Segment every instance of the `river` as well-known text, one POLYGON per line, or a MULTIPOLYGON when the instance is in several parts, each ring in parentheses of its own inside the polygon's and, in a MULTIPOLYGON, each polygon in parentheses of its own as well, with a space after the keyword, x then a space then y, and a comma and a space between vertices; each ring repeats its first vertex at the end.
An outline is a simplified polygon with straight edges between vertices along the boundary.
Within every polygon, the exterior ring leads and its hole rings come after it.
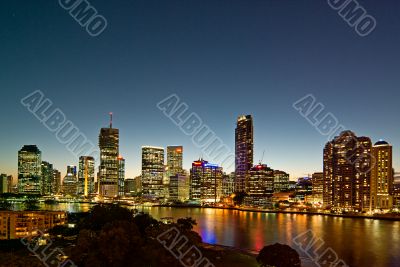
MULTIPOLYGON (((224 245, 252 251, 258 251, 266 245, 277 243, 289 244, 301 254, 303 265, 307 267, 317 266, 309 256, 303 252, 293 241, 295 237, 310 230, 320 239, 319 243, 324 242, 323 249, 330 247, 349 267, 389 267, 400 266, 400 222, 368 219, 358 219, 335 217, 320 215, 280 214, 252 212, 205 208, 178 208, 156 207, 143 207, 138 210, 147 212, 157 219, 168 217, 172 217, 176 219, 184 217, 192 217, 198 222, 194 230, 198 232, 206 243, 224 245)), ((51 206, 46 205, 45 209, 66 210, 72 212, 89 210, 90 204, 60 204, 51 206)))

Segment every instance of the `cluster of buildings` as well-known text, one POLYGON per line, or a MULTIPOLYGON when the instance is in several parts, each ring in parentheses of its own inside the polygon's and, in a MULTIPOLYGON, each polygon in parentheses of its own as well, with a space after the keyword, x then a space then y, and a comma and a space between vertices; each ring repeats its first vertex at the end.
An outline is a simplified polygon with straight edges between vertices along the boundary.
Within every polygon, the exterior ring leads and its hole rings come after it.
MULTIPOLYGON (((100 130, 99 139, 99 163, 96 180, 95 176, 95 159, 90 156, 80 156, 78 166, 67 166, 67 174, 63 177, 48 161, 42 161, 41 152, 35 145, 25 145, 18 153, 18 175, 17 192, 25 194, 56 195, 61 194, 69 196, 110 198, 127 197, 142 197, 143 199, 178 203, 191 202, 202 204, 213 203, 225 203, 236 194, 243 194, 245 206, 269 207, 278 200, 292 199, 326 209, 361 212, 381 210, 389 210, 400 203, 400 183, 396 183, 392 162, 392 146, 381 139, 373 145, 369 137, 357 137, 352 131, 345 131, 326 144, 323 153, 323 171, 315 173, 311 177, 299 179, 296 183, 289 181, 289 174, 283 171, 273 169, 265 164, 254 164, 253 118, 250 114, 237 117, 235 133, 235 172, 226 174, 222 167, 202 159, 194 160, 189 171, 183 169, 183 146, 158 147, 152 146, 142 146, 142 156, 141 175, 134 178, 125 178, 125 161, 119 152, 119 129, 113 128, 111 115, 110 126, 100 130)), ((11 192, 12 177, 2 174, 0 178, 0 192, 11 192)))
POLYGON ((392 209, 396 201, 395 191, 394 170, 392 166, 392 146, 385 141, 381 140, 373 144, 369 137, 357 137, 352 131, 345 131, 331 141, 327 143, 324 149, 323 164, 323 174, 317 182, 320 189, 322 184, 323 205, 334 210, 364 212, 372 212, 382 210, 388 210, 392 209))
MULTIPOLYGON (((78 197, 95 197, 112 198, 128 196, 140 196, 145 199, 154 200, 162 200, 173 202, 217 203, 237 192, 246 193, 248 197, 246 200, 249 205, 256 205, 269 202, 273 193, 288 190, 289 184, 289 175, 284 172, 271 169, 264 164, 253 165, 253 120, 251 115, 239 116, 236 127, 235 136, 236 169, 234 173, 226 174, 222 167, 202 159, 194 160, 189 171, 183 169, 183 146, 169 146, 165 149, 161 147, 147 146, 142 146, 142 171, 140 176, 133 178, 125 178, 125 161, 119 152, 119 129, 113 128, 112 121, 112 113, 111 117, 109 127, 101 128, 99 135, 99 164, 97 174, 95 170, 96 160, 91 156, 81 156, 77 165, 69 165, 66 169, 66 175, 62 178, 60 171, 47 161, 42 161, 42 153, 36 145, 25 145, 18 152, 18 179, 17 186, 15 191, 22 194, 32 194, 49 196, 61 194, 65 196, 78 197)), ((6 178, 0 178, 6 182, 8 187, 4 192, 12 192, 10 178, 6 178)))
MULTIPOLYGON (((42 161, 42 153, 36 145, 24 145, 18 152, 18 179, 16 191, 21 194, 48 195, 52 195, 63 194, 72 196, 81 195, 87 196, 96 193, 95 186, 94 172, 95 168, 95 161, 93 157, 85 156, 81 156, 79 159, 79 170, 76 166, 72 165, 67 166, 66 171, 66 175, 61 180, 61 172, 53 167, 53 164, 46 161, 42 161)), ((12 188, 9 188, 8 192, 12 192, 12 188)))

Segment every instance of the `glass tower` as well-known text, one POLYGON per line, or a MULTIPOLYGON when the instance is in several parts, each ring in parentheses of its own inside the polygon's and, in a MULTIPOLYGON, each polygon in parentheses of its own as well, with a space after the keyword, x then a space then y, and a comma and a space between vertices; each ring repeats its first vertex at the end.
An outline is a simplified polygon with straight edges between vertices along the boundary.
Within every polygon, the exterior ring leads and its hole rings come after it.
POLYGON ((248 179, 248 172, 253 165, 253 120, 251 115, 243 115, 238 117, 237 121, 237 125, 235 131, 235 174, 235 191, 240 192, 245 192, 246 179, 248 179))
POLYGON ((26 194, 41 194, 41 179, 42 175, 41 158, 41 152, 36 145, 26 145, 21 148, 18 152, 18 189, 19 193, 26 194))

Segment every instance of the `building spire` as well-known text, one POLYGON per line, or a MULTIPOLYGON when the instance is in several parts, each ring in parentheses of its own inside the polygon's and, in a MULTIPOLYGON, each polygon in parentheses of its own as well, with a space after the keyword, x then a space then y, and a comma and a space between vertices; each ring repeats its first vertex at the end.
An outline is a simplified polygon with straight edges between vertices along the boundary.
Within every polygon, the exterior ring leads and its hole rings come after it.
POLYGON ((111 112, 109 112, 110 118, 110 128, 112 128, 112 119, 113 113, 111 112))

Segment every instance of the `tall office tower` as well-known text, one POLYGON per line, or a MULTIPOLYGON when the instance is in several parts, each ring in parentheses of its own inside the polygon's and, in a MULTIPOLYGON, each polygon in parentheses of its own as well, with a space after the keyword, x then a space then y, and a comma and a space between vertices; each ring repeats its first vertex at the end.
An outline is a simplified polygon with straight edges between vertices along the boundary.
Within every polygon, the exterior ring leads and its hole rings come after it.
POLYGON ((274 170, 274 192, 283 192, 288 191, 289 187, 289 174, 283 171, 278 170, 274 170))
POLYGON ((52 187, 54 191, 54 194, 59 194, 61 191, 61 172, 56 169, 53 169, 53 183, 52 187))
POLYGON ((253 120, 251 115, 243 115, 238 117, 237 121, 237 125, 235 131, 235 176, 235 191, 239 192, 243 192, 247 189, 245 187, 248 176, 248 172, 253 166, 253 120))
POLYGON ((119 156, 118 159, 118 196, 124 196, 125 194, 125 188, 124 190, 125 184, 125 159, 121 156, 119 156))
POLYGON ((260 164, 253 167, 249 170, 249 178, 247 184, 247 192, 248 196, 245 201, 246 205, 257 206, 259 207, 271 205, 272 201, 272 197, 274 192, 274 170, 270 168, 265 164, 260 164))
POLYGON ((366 137, 357 137, 352 131, 343 131, 340 135, 327 143, 324 149, 324 175, 323 196, 324 206, 339 210, 360 211, 369 209, 370 191, 371 159, 371 150, 372 144, 370 138, 366 137))
POLYGON ((41 183, 41 152, 36 145, 26 145, 21 148, 18 152, 18 189, 19 193, 26 194, 41 194, 41 189, 40 185, 41 183))
POLYGON ((164 170, 164 148, 148 146, 143 146, 142 149, 142 191, 144 196, 151 197, 159 198, 163 197, 164 188, 163 184, 164 170))
POLYGON ((94 174, 95 176, 95 161, 93 157, 89 156, 81 156, 79 159, 78 183, 78 195, 82 195, 86 197, 87 197, 91 194, 95 193, 95 184, 94 186, 95 179, 94 174))
POLYGON ((118 194, 118 167, 119 145, 119 130, 112 127, 112 113, 110 113, 110 124, 109 128, 102 128, 99 135, 100 161, 99 172, 100 172, 99 195, 107 197, 116 197, 118 194))
POLYGON ((76 166, 72 165, 68 165, 70 166, 67 166, 67 173, 63 180, 62 189, 63 194, 65 195, 72 196, 76 196, 78 192, 78 187, 77 170, 76 166))
POLYGON ((323 172, 317 172, 313 174, 311 179, 312 183, 312 199, 313 204, 322 204, 323 202, 323 191, 324 179, 323 172))
POLYGON ((170 176, 169 193, 169 201, 178 202, 183 202, 189 199, 189 180, 187 176, 183 174, 175 174, 177 175, 170 176))
POLYGON ((181 146, 168 146, 167 149, 167 164, 168 170, 167 172, 169 177, 171 176, 175 176, 178 174, 182 174, 183 170, 183 147, 181 146))
POLYGON ((374 144, 371 150, 371 185, 370 189, 371 193, 370 210, 381 209, 391 209, 393 205, 394 176, 394 172, 392 166, 392 146, 385 141, 381 140, 374 144))
POLYGON ((54 170, 53 169, 53 165, 45 161, 43 161, 41 165, 42 178, 41 181, 41 194, 44 195, 50 195, 54 194, 53 181, 53 174, 54 170))
POLYGON ((219 202, 222 195, 222 181, 223 173, 222 168, 215 164, 212 164, 202 159, 193 162, 190 174, 190 199, 202 202, 203 203, 214 203, 219 202))

